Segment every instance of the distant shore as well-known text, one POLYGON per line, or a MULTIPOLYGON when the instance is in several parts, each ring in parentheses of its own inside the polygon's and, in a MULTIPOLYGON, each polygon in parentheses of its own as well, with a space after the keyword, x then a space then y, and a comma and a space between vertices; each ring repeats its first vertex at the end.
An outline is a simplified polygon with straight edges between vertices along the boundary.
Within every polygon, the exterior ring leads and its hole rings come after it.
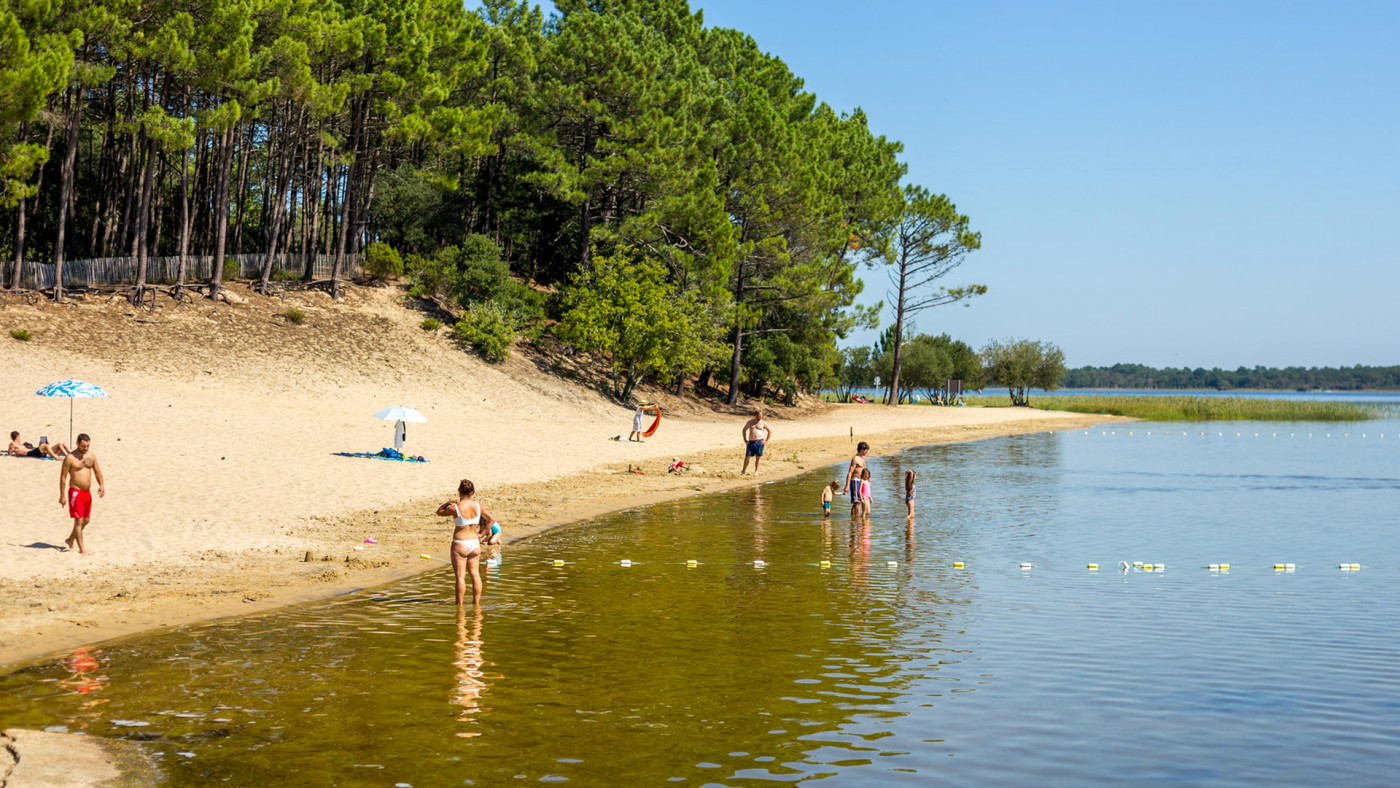
MULTIPOLYGON (((445 557, 450 529, 430 511, 451 495, 461 477, 473 478, 511 541, 619 509, 755 483, 739 475, 743 413, 654 394, 667 414, 656 436, 645 443, 609 440, 628 431, 632 413, 597 393, 516 358, 494 367, 465 354, 441 334, 422 331, 420 320, 388 292, 365 291, 338 305, 316 292, 215 310, 208 305, 139 316, 120 306, 5 307, 0 322, 30 326, 33 341, 0 343, 0 366, 17 371, 0 382, 6 418, 29 439, 66 434, 69 402, 34 397, 35 389, 71 376, 103 385, 109 399, 74 401, 75 429, 90 433, 107 478, 107 496, 97 501, 87 539, 91 557, 61 550, 70 522, 57 501, 57 462, 0 458, 0 485, 9 493, 0 527, 0 591, 9 601, 0 622, 0 671, 52 652, 155 629, 265 610, 371 587, 444 565, 417 555, 445 557), (424 465, 332 456, 332 452, 373 450, 392 443, 392 426, 369 415, 391 403, 417 407, 430 422, 410 427, 405 450, 430 458, 424 465), (310 315, 307 325, 290 328, 258 312, 285 308, 293 301, 310 315), (705 473, 666 474, 673 456, 705 469, 705 473)), ((1006 409, 817 405, 777 412, 761 481, 842 462, 863 439, 879 454, 919 445, 1091 425, 1113 417, 1006 409)))

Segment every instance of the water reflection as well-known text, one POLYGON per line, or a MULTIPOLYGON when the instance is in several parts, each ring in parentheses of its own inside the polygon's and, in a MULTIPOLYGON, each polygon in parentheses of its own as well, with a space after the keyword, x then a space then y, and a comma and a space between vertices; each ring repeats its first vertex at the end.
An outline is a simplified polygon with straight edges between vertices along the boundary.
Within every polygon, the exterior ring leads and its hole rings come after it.
MULTIPOLYGON (((457 682, 453 702, 463 708, 457 720, 470 726, 476 722, 482 694, 487 690, 483 670, 482 635, 483 613, 479 607, 474 607, 469 613, 462 605, 457 610, 457 639, 455 643, 456 657, 453 664, 457 669, 457 682)), ((481 736, 479 731, 470 729, 456 733, 457 737, 470 738, 481 736)))
POLYGON ((109 677, 101 674, 101 664, 97 657, 103 652, 80 647, 64 661, 70 675, 57 681, 57 685, 69 691, 80 695, 101 690, 109 677))

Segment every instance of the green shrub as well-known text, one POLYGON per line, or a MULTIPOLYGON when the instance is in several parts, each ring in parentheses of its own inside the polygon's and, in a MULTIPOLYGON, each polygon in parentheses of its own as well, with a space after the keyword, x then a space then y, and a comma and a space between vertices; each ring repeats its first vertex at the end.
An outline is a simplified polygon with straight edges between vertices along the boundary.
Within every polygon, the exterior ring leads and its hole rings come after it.
POLYGON ((497 363, 509 356, 509 347, 516 337, 511 315, 498 304, 487 302, 473 304, 467 308, 462 318, 456 325, 454 330, 458 338, 473 349, 485 360, 491 363, 497 363))
POLYGON ((378 242, 369 246, 365 251, 365 271, 377 279, 386 279, 397 278, 403 275, 404 269, 404 261, 397 250, 385 243, 378 242))
POLYGON ((425 331, 434 331, 440 327, 441 323, 437 319, 430 317, 423 319, 420 327, 425 331))
POLYGON ((33 337, 29 331, 21 329, 12 329, 9 333, 12 338, 19 341, 28 341, 33 337))
POLYGON ((272 273, 271 279, 278 282, 295 281, 302 278, 302 272, 295 271, 290 269, 275 269, 272 273))
POLYGON ((228 281, 236 280, 240 272, 240 267, 238 261, 233 259, 226 259, 224 264, 223 275, 223 280, 228 281))
POLYGON ((305 323, 306 319, 306 314, 301 310, 294 307, 279 313, 291 323, 297 325, 301 325, 305 323))
POLYGON ((475 234, 466 238, 461 247, 448 247, 437 256, 443 268, 447 273, 452 297, 459 306, 464 307, 476 302, 493 300, 502 292, 509 281, 509 266, 501 257, 501 248, 487 236, 475 234))
POLYGON ((540 320, 545 317, 545 296, 518 281, 507 279, 493 300, 516 317, 517 324, 532 323, 540 320))

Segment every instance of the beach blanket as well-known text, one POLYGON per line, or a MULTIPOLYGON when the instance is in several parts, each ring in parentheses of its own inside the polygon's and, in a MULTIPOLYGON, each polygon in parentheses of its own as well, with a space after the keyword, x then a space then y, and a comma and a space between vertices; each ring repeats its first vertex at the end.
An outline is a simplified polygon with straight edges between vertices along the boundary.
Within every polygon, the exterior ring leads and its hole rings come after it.
POLYGON ((17 456, 6 453, 0 453, 0 456, 7 457, 11 457, 17 459, 35 459, 51 461, 57 461, 57 458, 49 457, 30 457, 26 455, 17 456))
POLYGON ((406 456, 399 452, 393 449, 386 448, 374 453, 365 452, 355 453, 341 452, 333 453, 333 456, 338 456, 364 458, 401 462, 420 463, 429 462, 421 456, 415 457, 406 456))

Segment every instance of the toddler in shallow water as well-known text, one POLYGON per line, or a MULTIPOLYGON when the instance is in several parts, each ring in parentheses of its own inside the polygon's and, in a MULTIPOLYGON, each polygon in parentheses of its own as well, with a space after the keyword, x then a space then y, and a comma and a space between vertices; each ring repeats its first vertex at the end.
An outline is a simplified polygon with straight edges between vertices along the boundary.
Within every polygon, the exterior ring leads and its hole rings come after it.
POLYGON ((871 510, 872 499, 870 481, 871 475, 868 468, 863 468, 860 474, 861 481, 860 498, 862 506, 862 516, 868 520, 871 510))
POLYGON ((824 518, 829 517, 834 496, 837 490, 839 490, 840 483, 836 481, 832 481, 828 485, 823 487, 821 498, 821 505, 824 518))

